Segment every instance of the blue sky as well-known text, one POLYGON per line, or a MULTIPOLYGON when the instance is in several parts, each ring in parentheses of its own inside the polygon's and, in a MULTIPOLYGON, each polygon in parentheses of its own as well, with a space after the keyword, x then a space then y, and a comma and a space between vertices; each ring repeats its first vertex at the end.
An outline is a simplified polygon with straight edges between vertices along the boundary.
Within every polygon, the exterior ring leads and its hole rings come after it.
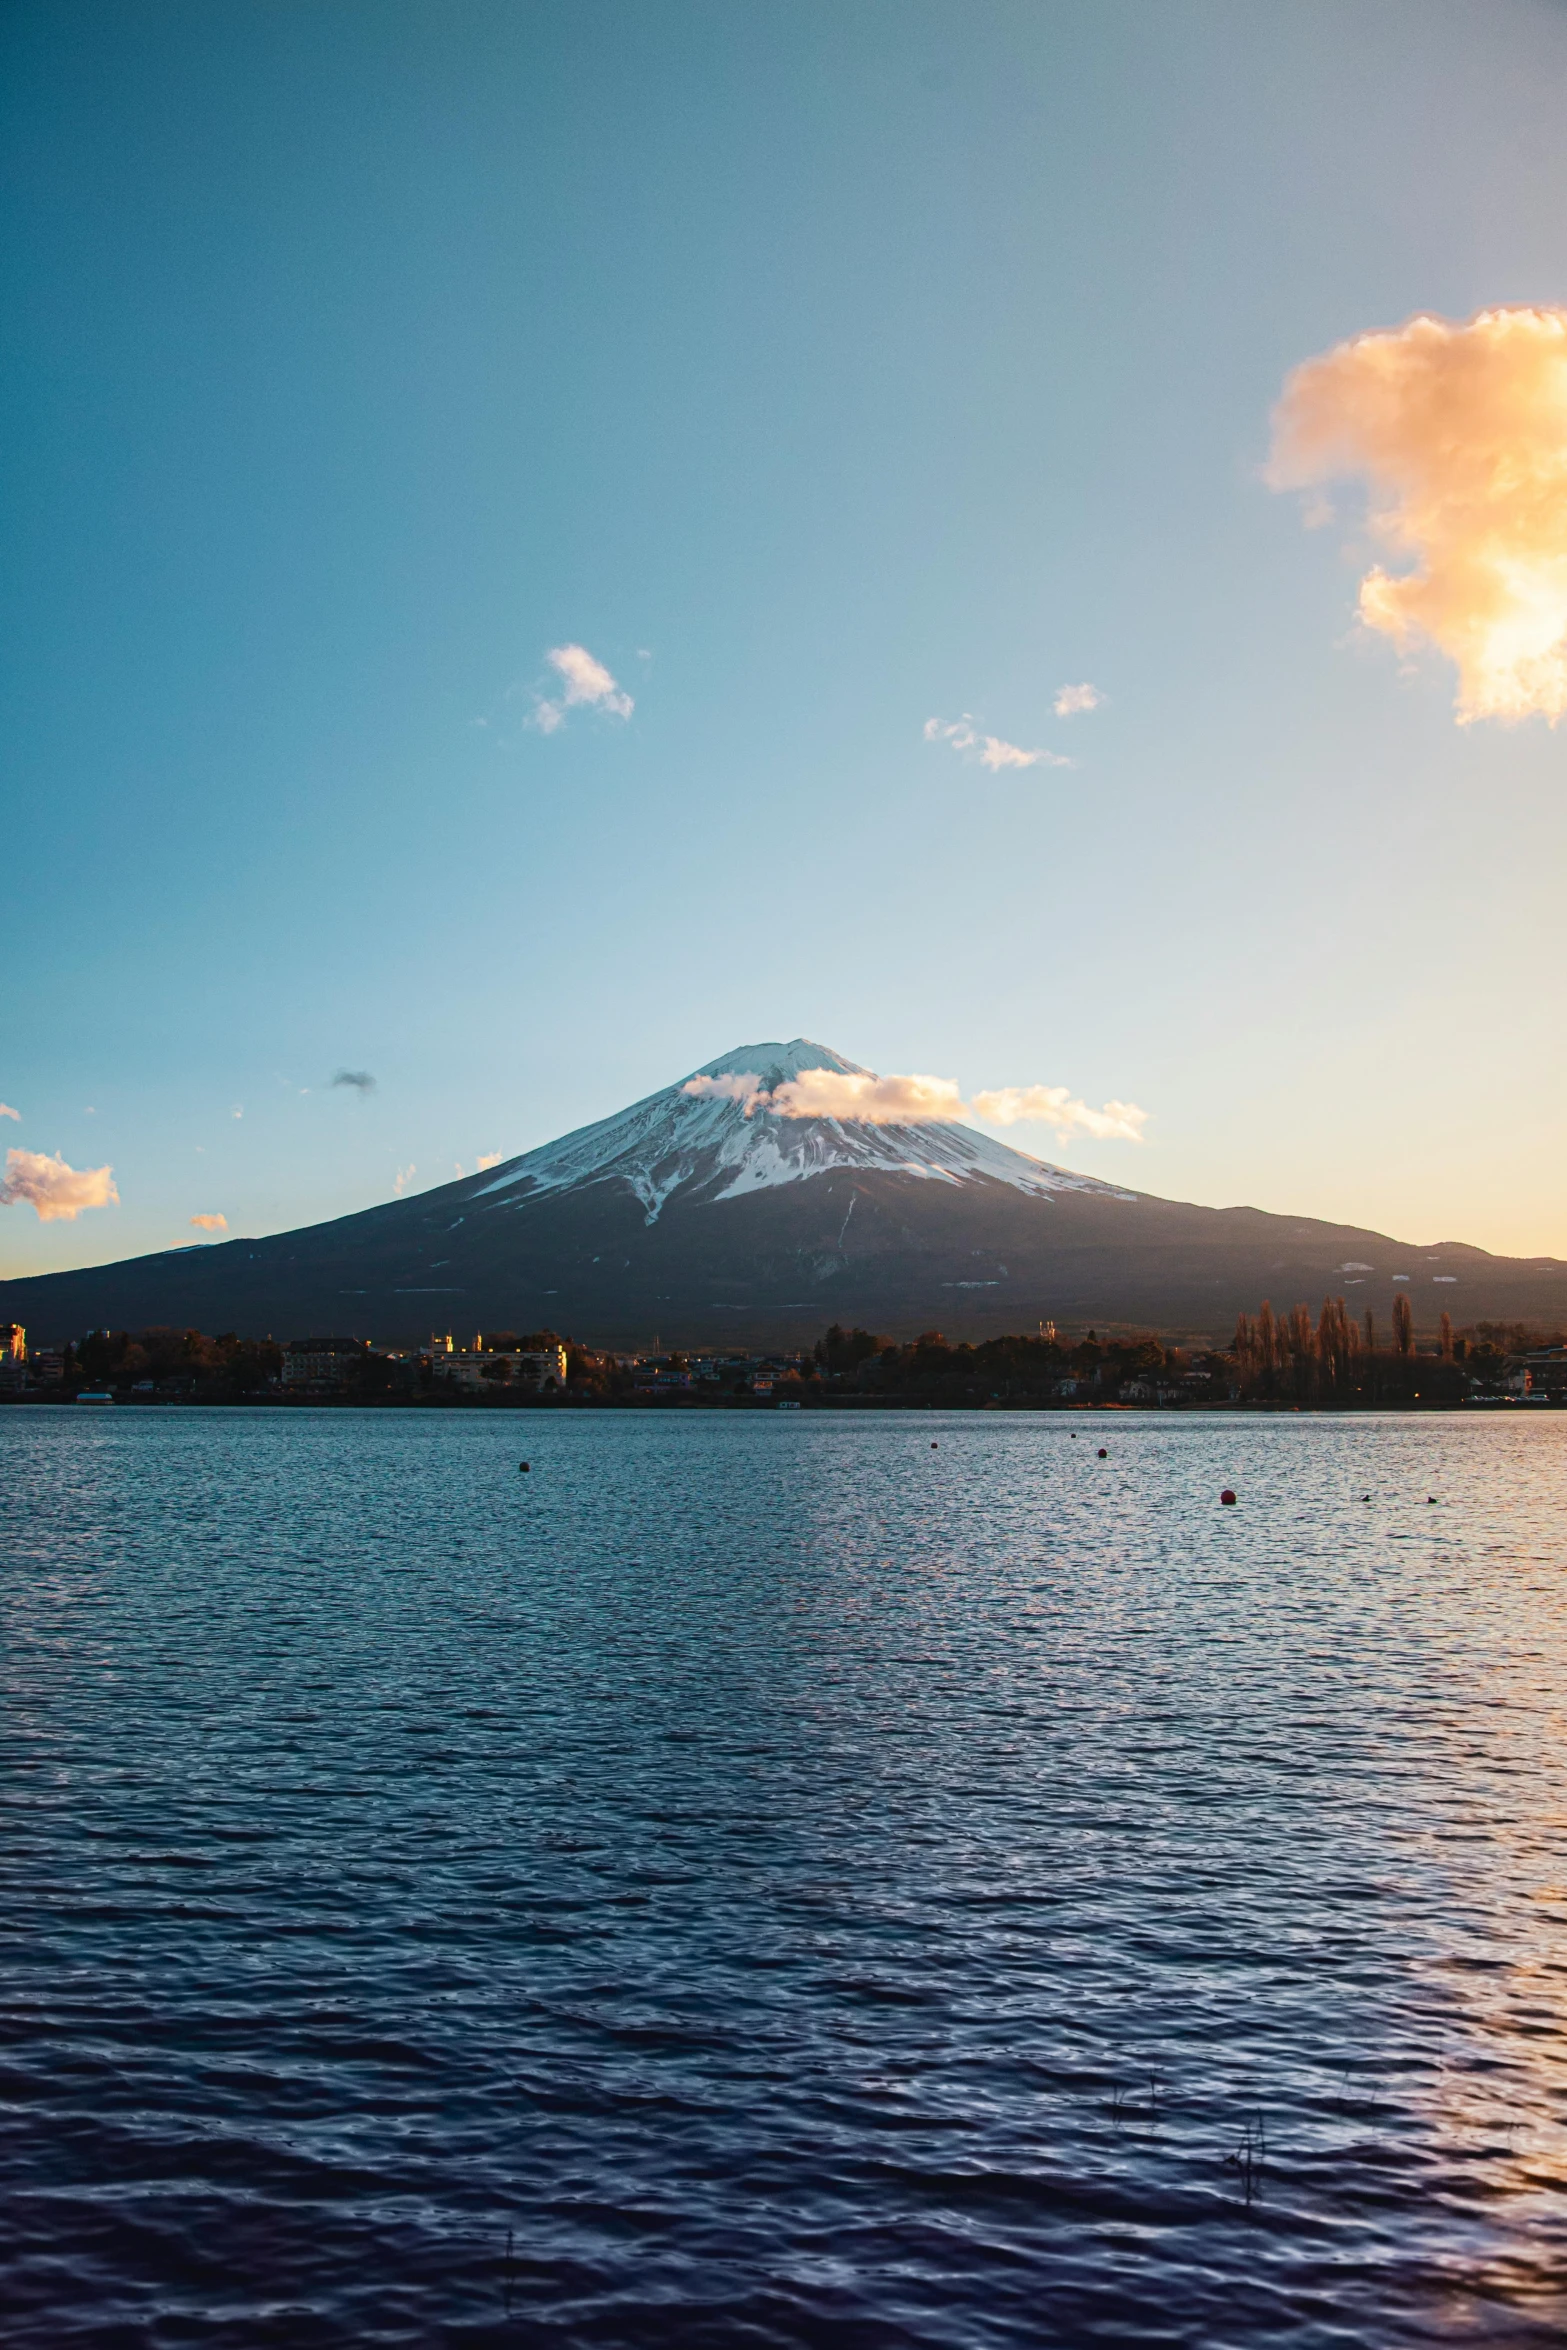
POLYGON ((1567 11, 1548 5, 974 5, 242 5, 14 5, 0 24, 6 946, 0 1006, 0 1143, 113 1169, 120 1203, 44 1225, 22 1204, 0 1213, 0 1270, 14 1274, 186 1242, 195 1213, 261 1232, 348 1211, 559 1135, 745 1041, 808 1034, 879 1070, 936 1072, 966 1091, 1039 1083, 1147 1109, 1142 1146, 1012 1126, 1009 1141, 1169 1196, 1350 1218, 1407 1236, 1567 1254, 1560 1050, 1564 736, 1540 720, 1456 726, 1452 667, 1354 631, 1361 555, 1263 483, 1271 410, 1291 369, 1350 335, 1498 304, 1567 302, 1567 11), (527 722, 560 645, 585 646, 635 702, 629 718, 581 704, 551 733, 527 722), (921 730, 971 713, 977 729, 1075 762, 993 772, 921 730), (1089 679, 1106 701, 1058 719, 1057 689, 1089 679))

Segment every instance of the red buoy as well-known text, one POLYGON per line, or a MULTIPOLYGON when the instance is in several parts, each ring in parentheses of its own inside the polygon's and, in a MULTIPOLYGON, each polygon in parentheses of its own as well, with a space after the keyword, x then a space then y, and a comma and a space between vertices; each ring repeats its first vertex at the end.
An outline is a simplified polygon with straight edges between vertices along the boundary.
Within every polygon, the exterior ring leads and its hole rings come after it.
POLYGON ((1237 1498, 1235 1491, 1227 1487, 1221 1491, 1220 1498, 1221 1504, 1226 1506, 1235 1505, 1237 1498))
POLYGON ((1107 1457, 1107 1448, 1102 1447, 1098 1449, 1098 1457, 1102 1459, 1107 1457))

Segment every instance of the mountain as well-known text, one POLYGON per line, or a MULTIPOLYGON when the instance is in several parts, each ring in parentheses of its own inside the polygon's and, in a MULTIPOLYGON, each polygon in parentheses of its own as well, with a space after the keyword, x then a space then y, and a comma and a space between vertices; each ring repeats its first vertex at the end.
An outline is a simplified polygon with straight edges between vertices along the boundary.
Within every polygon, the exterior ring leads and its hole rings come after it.
POLYGON ((775 1114, 758 1096, 813 1070, 869 1075, 827 1048, 802 1039, 740 1048, 622 1112, 472 1178, 302 1230, 0 1284, 0 1318, 20 1321, 39 1342, 94 1328, 172 1324, 281 1337, 339 1330, 402 1345, 441 1331, 553 1327, 600 1346, 798 1346, 834 1319, 905 1337, 931 1327, 961 1338, 1035 1327, 1041 1319, 1227 1337, 1237 1312, 1342 1294, 1355 1312, 1370 1305, 1385 1329, 1399 1288, 1411 1296, 1417 1329, 1432 1328, 1444 1306, 1459 1325, 1482 1319, 1567 1320, 1567 1263, 1498 1257, 1460 1243, 1416 1244, 1303 1217, 1173 1203, 1049 1165, 959 1123, 887 1125, 775 1114))

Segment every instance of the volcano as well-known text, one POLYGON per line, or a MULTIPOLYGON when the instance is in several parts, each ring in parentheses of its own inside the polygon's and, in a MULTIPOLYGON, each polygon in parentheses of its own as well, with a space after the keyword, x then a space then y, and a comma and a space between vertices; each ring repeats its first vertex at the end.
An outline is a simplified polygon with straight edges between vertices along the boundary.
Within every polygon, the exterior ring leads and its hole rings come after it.
POLYGON ((0 1318, 20 1321, 39 1343, 97 1328, 169 1324, 281 1337, 332 1330, 405 1346, 437 1332, 553 1328, 600 1347, 799 1348, 833 1320, 905 1338, 931 1328, 969 1339, 1056 1322, 1063 1330, 1147 1328, 1192 1339, 1227 1337, 1238 1311, 1338 1296, 1388 1327, 1393 1296, 1409 1295, 1417 1331, 1433 1328, 1444 1307, 1456 1322, 1567 1319, 1567 1263, 1499 1257, 1461 1243, 1410 1244, 1364 1229, 1242 1207, 1220 1209, 1170 1202, 1037 1160, 961 1123, 888 1124, 778 1114, 766 1096, 810 1070, 870 1075, 832 1050, 805 1039, 741 1047, 618 1114, 472 1177, 302 1230, 0 1284, 0 1318))

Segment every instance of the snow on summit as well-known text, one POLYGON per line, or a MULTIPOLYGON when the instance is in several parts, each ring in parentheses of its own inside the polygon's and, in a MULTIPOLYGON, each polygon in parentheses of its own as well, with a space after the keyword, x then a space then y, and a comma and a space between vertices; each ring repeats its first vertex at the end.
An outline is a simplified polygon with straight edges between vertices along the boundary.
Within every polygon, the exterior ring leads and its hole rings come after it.
POLYGON ((650 1225, 677 1189, 710 1204, 810 1178, 836 1168, 852 1168, 956 1185, 987 1180, 1040 1196, 1068 1190, 1126 1196, 1119 1187, 1060 1169, 1000 1143, 955 1120, 869 1123, 846 1117, 774 1114, 763 1098, 815 1071, 874 1081, 875 1074, 806 1037, 739 1047, 615 1115, 511 1160, 470 1196, 525 1201, 598 1183, 624 1183, 641 1202, 650 1225))

